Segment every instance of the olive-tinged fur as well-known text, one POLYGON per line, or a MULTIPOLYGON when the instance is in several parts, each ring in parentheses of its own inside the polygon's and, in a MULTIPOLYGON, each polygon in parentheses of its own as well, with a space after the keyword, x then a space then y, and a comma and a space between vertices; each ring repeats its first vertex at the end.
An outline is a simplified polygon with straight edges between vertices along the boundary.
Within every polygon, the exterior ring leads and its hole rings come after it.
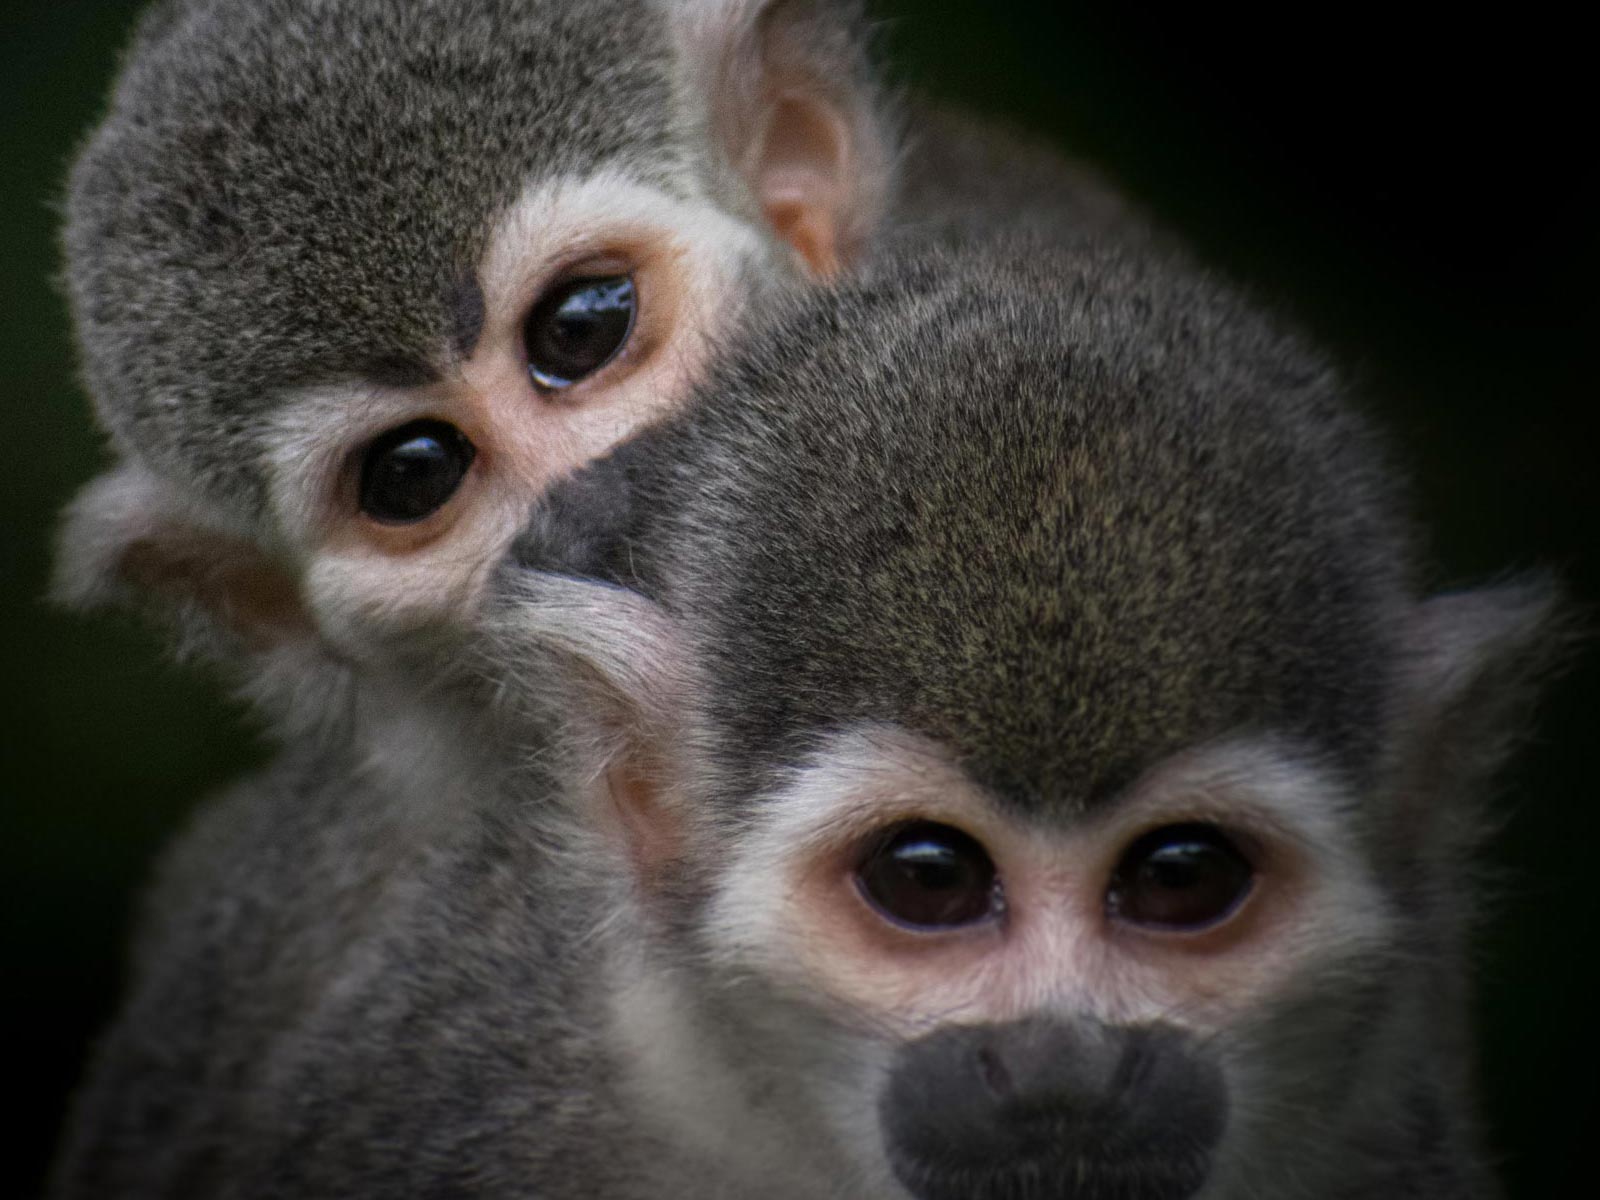
MULTIPOLYGON (((1414 551, 1384 457, 1318 355, 1148 238, 1043 237, 1042 229, 1118 226, 1116 213, 1077 199, 998 208, 1035 235, 983 240, 977 211, 908 221, 864 277, 756 319, 686 413, 575 480, 537 514, 502 580, 511 612, 532 567, 592 575, 644 591, 676 621, 695 678, 693 754, 716 768, 693 798, 695 821, 729 839, 759 821, 773 784, 825 734, 854 721, 887 721, 937 738, 1010 813, 1070 826, 1165 754, 1241 729, 1293 738, 1345 781, 1354 826, 1396 919, 1396 943, 1207 1046, 1226 1075, 1292 1074, 1298 1086, 1244 1162, 1222 1132, 1215 1167, 1247 1182, 1206 1200, 1489 1197, 1467 1085, 1462 935, 1476 791, 1505 746, 1506 705, 1531 678, 1548 599, 1537 587, 1508 588, 1466 605, 1434 646, 1409 640, 1419 605, 1414 551), (1414 678, 1431 680, 1449 712, 1415 728, 1414 678), (1400 822, 1379 803, 1404 794, 1420 814, 1400 822), (1425 771, 1394 775, 1425 734, 1425 771)), ((726 974, 699 939, 707 863, 662 885, 664 913, 638 914, 635 886, 570 815, 592 810, 591 714, 572 704, 603 670, 503 636, 460 672, 439 671, 424 640, 373 675, 358 702, 395 719, 382 743, 304 742, 204 815, 168 858, 140 925, 129 1002, 97 1052, 63 1148, 55 1196, 650 1198, 756 1194, 776 1200, 895 1195, 892 1178, 805 1101, 831 1019, 743 968, 726 974), (689 989, 689 1010, 645 1047, 680 1055, 682 1092, 642 1095, 623 1084, 642 1047, 619 1047, 608 1019, 624 971, 689 989), (710 1150, 662 1132, 704 1103, 728 1137, 710 1150), (781 1155, 742 1161, 747 1121, 785 1136, 781 1155), (784 1020, 811 1053, 785 1058, 762 1037, 784 1020), (519 688, 548 703, 515 729, 519 688), (709 1098, 698 1090, 736 1067, 743 1082, 709 1098)), ((107 422, 125 445, 237 510, 260 505, 259 445, 272 386, 347 368, 415 380, 418 345, 470 341, 482 310, 455 283, 493 206, 511 197, 537 154, 584 167, 666 138, 663 51, 644 5, 510 3, 194 2, 154 12, 106 123, 76 172, 67 247, 88 372, 107 422), (576 109, 535 146, 517 81, 536 63, 549 96, 593 67, 590 34, 609 39, 604 110, 576 109), (322 49, 335 34, 371 48, 362 72, 327 71, 322 49), (369 116, 415 115, 411 139, 369 116), (317 329, 319 304, 362 316, 317 329)), ((984 191, 927 165, 993 162, 972 143, 907 162, 907 197, 984 191)), ((1211 1089, 1204 1073, 1174 1072, 1161 1094, 1188 1118, 1211 1089)), ((1228 1129, 1252 1115, 1252 1093, 1229 1087, 1228 1129)), ((1202 1120, 1188 1154, 1217 1136, 1202 1120)))
MULTIPOLYGON (((1012 812, 1069 827, 1138 770, 1198 741, 1243 730, 1298 737, 1346 779, 1354 824, 1396 915, 1396 942, 1276 998, 1272 1012, 1207 1040, 1203 1062, 1162 1039, 1152 1099, 1191 1123, 1168 1157, 1149 1149, 1141 1119, 1121 1130, 1142 1155, 1097 1165, 1103 1195, 1177 1197, 1217 1171, 1208 1199, 1488 1198, 1463 1062, 1463 841, 1454 840, 1507 728, 1501 700, 1528 680, 1549 599, 1533 587, 1485 594, 1431 651, 1401 637, 1418 610, 1413 551, 1383 456, 1320 358, 1178 259, 1117 243, 997 239, 881 261, 867 277, 766 313, 732 347, 689 409, 570 482, 536 517, 502 573, 506 619, 469 674, 406 691, 436 737, 386 750, 304 747, 206 815, 169 861, 144 922, 131 1002, 99 1053, 62 1162, 56 1196, 656 1198, 717 1194, 902 1200, 887 1163, 861 1159, 881 1130, 842 1139, 805 1072, 844 1069, 829 1015, 706 952, 704 888, 721 859, 671 873, 649 915, 634 908, 638 882, 594 851, 592 711, 596 666, 517 640, 517 606, 532 569, 590 575, 598 607, 638 587, 672 615, 696 678, 694 743, 697 826, 735 840, 817 735, 854 721, 889 721, 941 740, 1012 812), (641 971, 675 996, 646 1044, 618 1045, 610 1017, 626 972, 641 971), (679 1065, 678 1089, 637 1092, 623 1081, 651 1048, 679 1065), (1420 671, 1448 716, 1413 730, 1401 692, 1420 671), (1267 1113, 1265 1140, 1233 1148, 1207 1061, 1225 1075, 1228 1128, 1267 1113), (670 1132, 685 1114, 723 1137, 692 1145, 670 1132), (1430 810, 1427 821, 1393 822, 1397 794, 1430 810), (1427 774, 1393 778, 1422 736, 1427 774), (1263 1073, 1292 1081, 1293 1096, 1257 1096, 1263 1073), (462 700, 486 682, 505 704, 462 700), (778 1139, 753 1161, 752 1136, 778 1139), (1420 670, 1436 650, 1450 669, 1420 670)), ((1049 1200, 1075 1195, 1057 1157, 1029 1184, 987 1173, 990 1192, 1049 1200)), ((611 627, 622 659, 651 652, 651 632, 630 619, 611 627)), ((923 1144, 897 1116, 891 1127, 903 1151, 923 1144)), ((856 1123, 878 1110, 869 1094, 853 1100, 856 1123)), ((910 1180, 927 1164, 920 1151, 899 1165, 910 1180)))
MULTIPOLYGON (((668 4, 644 0, 439 0, 386 4, 360 0, 162 0, 143 18, 105 117, 76 162, 67 191, 66 276, 86 383, 117 446, 240 522, 256 520, 266 500, 259 464, 285 388, 352 377, 405 385, 429 380, 442 344, 470 353, 485 315, 473 274, 494 220, 533 178, 584 177, 609 166, 674 194, 720 193, 724 183, 697 114, 674 102, 668 4)), ((1098 181, 1039 146, 958 115, 916 108, 894 225, 913 238, 960 236, 1002 211, 1009 220, 1119 222, 1126 210, 1098 181)), ((831 18, 833 75, 875 94, 860 46, 836 33, 856 21, 854 0, 822 1, 831 18)))
MULTIPOLYGON (((1496 1194, 1475 1125, 1465 998, 1465 949, 1481 791, 1515 733, 1520 702, 1561 641, 1551 592, 1541 580, 1428 599, 1401 484, 1338 373, 1304 342, 1186 261, 1145 239, 1019 234, 900 253, 828 296, 790 302, 753 329, 704 384, 703 401, 568 481, 535 513, 507 571, 510 585, 534 570, 580 577, 647 595, 672 616, 694 677, 695 817, 735 844, 797 767, 836 730, 862 724, 906 727, 937 742, 1014 817, 1070 829, 1094 818, 1135 778, 1185 750, 1238 736, 1275 738, 1330 772, 1349 801, 1330 815, 1361 846, 1394 921, 1393 940, 1275 997, 1270 1012, 1246 1014, 1206 1046, 1224 1073, 1226 1105, 1263 1140, 1236 1147, 1207 1124, 1168 1156, 1098 1165, 1101 1194, 1343 1200, 1366 1195, 1472 1200, 1496 1194)), ((709 971, 699 1056, 760 1067, 762 1016, 729 1016, 756 983, 709 971)), ((655 955, 695 963, 701 880, 691 871, 655 955)), ((995 1195, 1073 1197, 1078 1161, 1050 1176, 983 1175, 995 1195)), ((762 1073, 775 1110, 793 1090, 762 1073)))
MULTIPOLYGON (((707 385, 717 398, 593 470, 632 474, 633 534, 596 530, 621 572, 692 620, 720 684, 707 703, 731 777, 749 791, 805 754, 817 733, 853 721, 898 720, 955 748, 972 771, 1017 806, 1093 807, 1162 756, 1270 717, 1273 726, 1317 745, 1357 783, 1371 782, 1381 753, 1396 639, 1412 595, 1412 552, 1394 479, 1370 430, 1350 409, 1331 366, 1230 292, 1169 256, 1098 238, 1056 246, 1026 238, 985 242, 980 252, 916 254, 786 318, 782 335, 753 342, 707 385), (683 460, 709 469, 661 467, 683 460)), ((623 508, 597 504, 591 522, 623 508)))
POLYGON ((683 159, 696 140, 675 126, 669 38, 661 11, 642 0, 439 0, 428 3, 375 3, 365 0, 166 0, 145 17, 106 116, 72 172, 65 239, 71 299, 86 376, 103 421, 122 446, 246 520, 265 502, 258 464, 283 388, 350 377, 417 383, 437 369, 435 346, 473 343, 482 308, 471 279, 494 219, 534 177, 584 176, 608 164, 672 191, 688 187, 698 164, 683 159))

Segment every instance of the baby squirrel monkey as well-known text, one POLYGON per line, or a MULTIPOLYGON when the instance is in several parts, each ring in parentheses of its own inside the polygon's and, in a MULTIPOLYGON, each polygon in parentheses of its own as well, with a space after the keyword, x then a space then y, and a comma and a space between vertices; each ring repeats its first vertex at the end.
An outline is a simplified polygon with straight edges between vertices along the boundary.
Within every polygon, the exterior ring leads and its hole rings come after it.
POLYGON ((898 1200, 1468 1200, 1496 1194, 1474 1128, 1463 945, 1481 793, 1551 645, 1553 600, 1539 581, 1425 598, 1401 490, 1380 446, 1321 357, 1172 255, 1123 241, 995 235, 967 246, 900 247, 836 289, 765 298, 684 409, 551 490, 490 581, 474 655, 459 675, 507 756, 488 773, 479 750, 438 753, 429 773, 384 779, 364 757, 315 750, 282 759, 270 784, 214 806, 169 862, 144 927, 132 997, 90 1076, 57 1180, 57 1196, 672 1197, 898 1200))
POLYGON ((68 283, 87 383, 120 461, 76 503, 63 536, 58 591, 80 604, 129 604, 175 622, 185 643, 240 667, 248 687, 293 734, 347 711, 351 668, 368 670, 375 688, 394 653, 459 627, 481 598, 486 575, 545 486, 683 398, 710 347, 756 292, 800 276, 827 277, 858 255, 888 200, 892 142, 853 4, 813 0, 454 0, 390 5, 357 0, 165 0, 144 17, 105 118, 72 171, 65 241, 68 283))
POLYGON ((890 137, 852 25, 823 3, 219 3, 168 2, 147 17, 112 113, 74 175, 68 270, 91 387, 124 461, 80 502, 65 539, 64 589, 81 599, 128 598, 177 618, 194 644, 249 661, 258 695, 294 724, 326 725, 352 665, 409 724, 386 740, 296 742, 266 776, 213 807, 170 859, 145 921, 132 997, 91 1074, 57 1177, 58 1195, 824 1196, 1118 1200, 1491 1196, 1472 1125, 1461 949, 1476 798, 1549 637, 1551 600, 1536 584, 1426 600, 1384 459, 1319 358, 1142 240, 989 237, 983 220, 906 224, 877 262, 837 293, 782 300, 782 280, 858 261, 892 203, 890 137), (688 397, 721 340, 734 342, 689 410, 546 494, 552 483, 688 397), (435 643, 472 654, 420 695, 406 657, 435 643))
POLYGON ((108 113, 72 172, 65 243, 71 300, 86 381, 119 462, 74 505, 61 538, 57 593, 79 606, 132 606, 175 628, 183 647, 223 662, 287 740, 314 733, 384 737, 412 686, 404 660, 448 651, 482 597, 485 577, 544 488, 683 400, 711 347, 761 291, 828 278, 894 239, 962 240, 990 222, 1085 228, 1127 223, 1125 206, 1091 176, 1045 150, 958 114, 888 101, 867 62, 865 24, 855 0, 455 0, 377 5, 358 0, 164 0, 141 22, 108 113))

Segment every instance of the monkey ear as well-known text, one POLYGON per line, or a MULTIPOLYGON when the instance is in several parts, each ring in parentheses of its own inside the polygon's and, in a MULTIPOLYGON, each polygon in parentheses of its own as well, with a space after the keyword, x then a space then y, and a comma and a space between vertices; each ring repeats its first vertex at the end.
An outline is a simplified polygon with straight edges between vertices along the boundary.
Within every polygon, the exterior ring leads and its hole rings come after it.
POLYGON ((560 731, 556 741, 531 747, 541 756, 555 752, 564 757, 572 777, 593 781, 594 787, 578 791, 576 818, 630 861, 636 880, 648 893, 682 854, 694 815, 684 807, 684 719, 691 694, 678 625, 659 605, 630 588, 521 567, 510 590, 513 599, 491 618, 490 667, 505 681, 502 693, 510 702, 511 730, 560 731), (515 664, 512 678, 505 679, 507 663, 515 664))
POLYGON ((830 277, 860 253, 887 203, 894 158, 892 123, 867 61, 865 23, 855 0, 685 0, 674 12, 687 70, 685 92, 692 109, 698 110, 742 196, 737 207, 755 206, 814 276, 830 277))
POLYGON ((513 588, 514 600, 495 617, 494 653, 503 668, 505 661, 518 662, 529 686, 541 701, 555 701, 567 715, 592 717, 598 727, 585 730, 586 734, 604 733, 611 749, 637 750, 640 745, 672 738, 682 717, 686 692, 682 646, 677 622, 654 601, 627 587, 536 570, 522 570, 513 588), (539 670, 525 671, 530 655, 547 661, 539 670))
POLYGON ((541 500, 508 557, 494 593, 503 599, 489 613, 485 674, 502 681, 501 694, 511 703, 512 729, 562 730, 561 747, 578 760, 571 764, 578 775, 604 784, 596 793, 605 802, 586 810, 585 819, 622 849, 646 888, 681 853, 691 816, 673 798, 684 775, 685 718, 696 690, 682 623, 655 600, 640 576, 636 554, 638 526, 649 519, 650 505, 640 502, 641 471, 648 469, 658 432, 646 431, 552 488, 541 500))
POLYGON ((139 465, 126 462, 90 484, 68 509, 60 536, 53 594, 63 604, 84 610, 129 609, 176 629, 184 652, 197 652, 226 661, 312 638, 314 628, 291 573, 265 555, 254 540, 241 531, 225 528, 172 486, 139 465))
POLYGON ((1533 576, 1496 586, 1435 596, 1418 605, 1410 632, 1401 691, 1403 791, 1411 801, 1402 805, 1402 814, 1413 826, 1400 839, 1414 846, 1437 842, 1444 853, 1469 848, 1482 824, 1476 802, 1493 774, 1517 744, 1536 693, 1573 643, 1572 626, 1556 585, 1547 577, 1533 576))

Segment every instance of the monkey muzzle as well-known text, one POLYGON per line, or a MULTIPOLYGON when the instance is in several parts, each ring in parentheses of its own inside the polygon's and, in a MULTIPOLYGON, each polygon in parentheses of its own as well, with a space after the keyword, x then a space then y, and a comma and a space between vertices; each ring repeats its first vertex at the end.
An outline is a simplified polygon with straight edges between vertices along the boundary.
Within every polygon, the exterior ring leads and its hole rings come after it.
POLYGON ((900 1051, 879 1105, 889 1162, 901 1184, 921 1200, 1184 1200, 1202 1188, 1227 1119, 1227 1094, 1220 1068, 1201 1055, 1190 1036, 1163 1025, 1121 1028, 1084 1021, 1034 1018, 1002 1024, 949 1027, 907 1044, 900 1051))

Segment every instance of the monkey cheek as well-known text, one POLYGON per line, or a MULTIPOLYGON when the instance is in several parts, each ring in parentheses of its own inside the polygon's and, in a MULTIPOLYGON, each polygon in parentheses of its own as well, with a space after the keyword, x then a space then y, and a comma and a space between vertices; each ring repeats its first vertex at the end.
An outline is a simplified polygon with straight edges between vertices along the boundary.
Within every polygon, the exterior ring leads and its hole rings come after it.
POLYGON ((1034 1017, 1000 1024, 948 1027, 904 1045, 879 1099, 880 1124, 890 1165, 898 1181, 919 1200, 986 1200, 1015 1197, 1061 1200, 1188 1200, 1204 1186, 1227 1119, 1227 1090, 1220 1068, 1196 1049, 1188 1035, 1164 1026, 1110 1027, 1093 1022, 1034 1017))
POLYGON ((323 554, 314 559, 304 577, 307 602, 322 637, 339 651, 359 659, 386 652, 397 638, 412 638, 430 629, 441 630, 461 625, 479 605, 494 555, 466 538, 452 538, 425 554, 399 559, 371 553, 323 554))

